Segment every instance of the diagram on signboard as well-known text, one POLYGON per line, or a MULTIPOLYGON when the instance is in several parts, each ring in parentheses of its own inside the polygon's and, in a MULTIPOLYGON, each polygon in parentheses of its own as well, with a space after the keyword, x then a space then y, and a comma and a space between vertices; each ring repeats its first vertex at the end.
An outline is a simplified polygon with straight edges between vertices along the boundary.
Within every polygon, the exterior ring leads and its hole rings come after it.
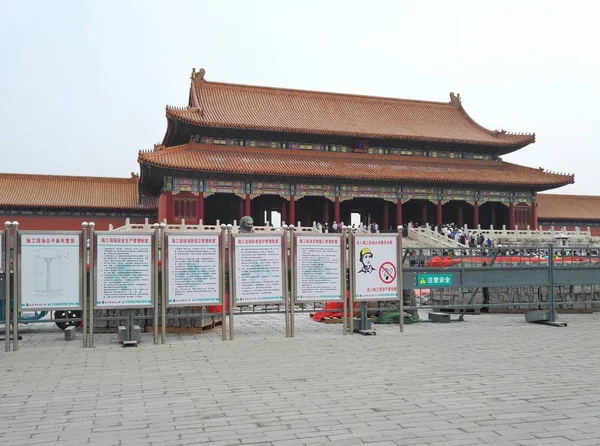
POLYGON ((63 278, 63 259, 68 260, 69 256, 68 252, 64 252, 57 248, 48 248, 38 250, 34 258, 34 271, 35 283, 34 294, 38 297, 57 297, 64 295, 63 278))

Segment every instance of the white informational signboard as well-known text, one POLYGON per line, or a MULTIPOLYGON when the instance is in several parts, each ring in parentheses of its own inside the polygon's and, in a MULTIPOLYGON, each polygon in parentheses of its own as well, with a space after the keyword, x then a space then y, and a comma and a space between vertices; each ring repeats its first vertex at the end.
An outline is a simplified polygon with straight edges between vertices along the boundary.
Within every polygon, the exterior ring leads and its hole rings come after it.
POLYGON ((397 278, 398 273, 397 260, 397 235, 392 234, 388 235, 366 236, 354 235, 354 258, 355 296, 355 301, 370 301, 398 299, 397 278))
POLYGON ((342 277, 341 266, 342 260, 341 237, 337 235, 326 236, 322 235, 297 235, 295 247, 296 267, 296 292, 295 301, 300 302, 313 301, 317 302, 334 301, 342 301, 342 277))
POLYGON ((248 235, 241 236, 236 234, 232 239, 234 240, 234 256, 235 260, 234 279, 234 301, 236 305, 241 305, 261 303, 283 303, 283 255, 282 236, 248 235))
POLYGON ((153 303, 152 270, 152 256, 153 246, 151 234, 129 233, 96 233, 96 261, 95 265, 96 271, 96 308, 151 308, 153 303))
POLYGON ((174 306, 215 305, 220 303, 220 286, 221 282, 220 265, 220 234, 195 233, 186 233, 181 235, 166 234, 167 248, 167 275, 168 279, 167 290, 168 306, 174 306))
POLYGON ((77 232, 31 232, 23 231, 19 234, 20 240, 20 294, 21 310, 80 309, 80 278, 81 274, 80 251, 81 234, 77 232))

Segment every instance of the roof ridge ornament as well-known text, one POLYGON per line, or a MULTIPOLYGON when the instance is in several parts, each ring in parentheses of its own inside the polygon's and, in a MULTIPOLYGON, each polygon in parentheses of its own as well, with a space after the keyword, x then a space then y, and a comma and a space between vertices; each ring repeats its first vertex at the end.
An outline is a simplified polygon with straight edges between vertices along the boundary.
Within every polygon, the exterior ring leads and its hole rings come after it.
POLYGON ((461 106, 461 98, 459 93, 455 94, 454 92, 450 92, 450 104, 455 107, 458 108, 462 107, 461 106))
POLYGON ((205 75, 206 71, 204 68, 200 68, 197 73, 195 68, 193 68, 192 71, 191 79, 197 79, 200 81, 205 81, 205 75))

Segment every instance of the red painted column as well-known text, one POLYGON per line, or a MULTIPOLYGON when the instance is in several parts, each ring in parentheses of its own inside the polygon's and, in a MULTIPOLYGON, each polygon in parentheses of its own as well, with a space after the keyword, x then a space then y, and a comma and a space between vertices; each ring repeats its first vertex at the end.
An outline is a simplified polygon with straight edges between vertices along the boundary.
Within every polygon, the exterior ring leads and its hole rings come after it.
POLYGON ((290 195, 289 214, 289 225, 294 225, 294 226, 298 223, 294 220, 296 219, 295 212, 295 199, 294 195, 290 195))
POLYGON ((428 223, 427 206, 427 202, 423 202, 422 205, 422 225, 426 225, 428 223))
POLYGON ((536 230, 538 229, 537 216, 537 209, 538 205, 537 202, 531 204, 531 221, 530 226, 531 230, 536 230))
POLYGON ((459 227, 463 227, 464 223, 463 212, 462 204, 460 204, 458 208, 458 210, 457 223, 459 227))
POLYGON ((324 202, 323 217, 322 225, 323 224, 328 223, 329 225, 329 205, 330 203, 328 199, 326 198, 324 202))
POLYGON ((439 200, 437 202, 437 226, 441 226, 443 224, 442 207, 442 202, 443 201, 439 200))
POLYGON ((402 203, 401 199, 398 199, 397 201, 396 216, 396 226, 403 225, 402 207, 402 203))
POLYGON ((334 221, 337 223, 341 222, 340 221, 340 206, 339 197, 337 196, 335 197, 334 208, 334 221))
POLYGON ((514 230, 515 228, 515 209, 513 203, 511 202, 509 206, 509 230, 514 230))
POLYGON ((203 192, 199 192, 197 204, 197 217, 199 221, 204 219, 204 196, 203 192))
POLYGON ((251 216, 251 201, 250 194, 246 194, 245 199, 244 208, 244 212, 245 216, 251 216))
POLYGON ((479 223, 479 205, 478 201, 475 201, 474 203, 473 218, 473 227, 476 229, 478 227, 479 223))
POLYGON ((383 209, 382 226, 380 229, 380 232, 386 231, 387 232, 389 228, 389 215, 388 202, 384 201, 383 205, 383 209))

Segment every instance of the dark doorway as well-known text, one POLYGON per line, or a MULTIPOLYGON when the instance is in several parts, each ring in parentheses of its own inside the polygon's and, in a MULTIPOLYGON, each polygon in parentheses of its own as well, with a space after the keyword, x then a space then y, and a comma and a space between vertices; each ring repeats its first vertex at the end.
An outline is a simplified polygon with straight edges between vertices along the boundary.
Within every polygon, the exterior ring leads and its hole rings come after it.
POLYGON ((501 229, 504 224, 508 230, 509 220, 509 210, 507 206, 499 202, 486 202, 479 206, 479 220, 482 229, 489 229, 491 225, 496 229, 501 229))
POLYGON ((219 219, 219 224, 231 224, 235 221, 239 222, 239 218, 240 210, 243 210, 243 199, 234 194, 228 193, 216 193, 204 198, 205 217, 203 223, 209 225, 215 225, 219 219))
POLYGON ((436 226, 437 212, 437 205, 428 200, 420 199, 413 199, 403 204, 403 219, 405 224, 412 222, 413 224, 424 225, 428 223, 432 226, 436 226))

